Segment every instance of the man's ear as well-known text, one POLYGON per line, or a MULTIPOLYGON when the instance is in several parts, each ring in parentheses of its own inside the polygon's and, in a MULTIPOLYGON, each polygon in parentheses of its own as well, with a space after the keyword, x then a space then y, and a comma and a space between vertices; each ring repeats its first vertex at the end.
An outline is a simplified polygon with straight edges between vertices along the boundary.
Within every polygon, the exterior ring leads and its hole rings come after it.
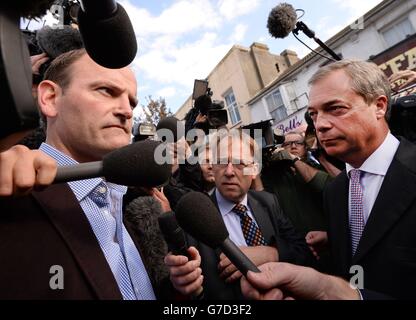
POLYGON ((44 80, 39 84, 38 89, 38 104, 41 111, 44 116, 48 118, 52 118, 56 116, 58 112, 57 107, 57 100, 62 94, 62 90, 59 85, 53 82, 48 80, 44 80))
POLYGON ((382 95, 377 98, 375 102, 376 108, 376 114, 377 120, 382 119, 384 119, 387 112, 388 104, 388 99, 386 96, 382 95))

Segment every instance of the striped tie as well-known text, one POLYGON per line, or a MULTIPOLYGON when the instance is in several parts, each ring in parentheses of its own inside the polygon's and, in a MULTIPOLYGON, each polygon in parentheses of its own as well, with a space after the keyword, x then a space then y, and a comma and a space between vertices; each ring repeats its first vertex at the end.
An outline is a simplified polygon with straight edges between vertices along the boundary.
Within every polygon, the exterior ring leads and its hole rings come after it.
POLYGON ((352 249, 352 255, 354 256, 356 251, 363 231, 365 226, 364 214, 363 205, 363 189, 360 183, 361 171, 353 169, 350 173, 350 233, 352 249))
POLYGON ((267 245, 267 244, 260 230, 256 224, 247 213, 247 207, 242 204, 238 204, 232 209, 240 218, 241 227, 247 244, 249 246, 254 246, 267 245))

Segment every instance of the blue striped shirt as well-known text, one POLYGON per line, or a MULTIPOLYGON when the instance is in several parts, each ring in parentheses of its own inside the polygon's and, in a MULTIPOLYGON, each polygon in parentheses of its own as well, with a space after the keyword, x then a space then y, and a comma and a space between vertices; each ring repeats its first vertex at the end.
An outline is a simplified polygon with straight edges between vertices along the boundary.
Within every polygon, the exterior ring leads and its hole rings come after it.
MULTIPOLYGON (((70 182, 68 184, 75 195, 88 220, 119 287, 124 300, 155 300, 155 295, 150 280, 138 251, 134 243, 126 229, 122 221, 122 199, 127 190, 127 187, 107 182, 101 178, 90 179, 70 182), (94 191, 105 194, 107 201, 102 207, 92 200, 91 195, 94 191)), ((57 161, 58 166, 65 166, 77 164, 78 162, 44 142, 39 149, 57 161)))

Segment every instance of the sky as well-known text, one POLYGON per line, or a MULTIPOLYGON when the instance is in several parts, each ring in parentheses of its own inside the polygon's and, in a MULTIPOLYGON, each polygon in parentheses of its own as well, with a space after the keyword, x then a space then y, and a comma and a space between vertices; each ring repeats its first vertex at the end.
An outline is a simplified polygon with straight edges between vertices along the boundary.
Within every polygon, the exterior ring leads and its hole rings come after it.
MULTIPOLYGON (((138 41, 138 53, 132 65, 138 81, 139 105, 146 105, 146 98, 151 95, 154 99, 165 98, 168 107, 173 112, 180 108, 192 92, 194 80, 206 78, 212 70, 235 44, 249 47, 254 42, 266 43, 272 53, 278 54, 287 49, 295 50, 301 58, 311 52, 291 35, 284 39, 275 39, 270 36, 267 29, 267 19, 271 9, 282 2, 272 0, 124 0, 119 0, 128 13, 133 25, 138 41)), ((286 0, 297 9, 302 9, 306 12, 302 19, 315 33, 323 42, 360 17, 366 12, 381 2, 381 0, 320 0, 319 2, 310 0, 286 0)), ((316 44, 302 34, 301 39, 316 49, 316 44)), ((142 108, 136 108, 139 113, 142 108)))

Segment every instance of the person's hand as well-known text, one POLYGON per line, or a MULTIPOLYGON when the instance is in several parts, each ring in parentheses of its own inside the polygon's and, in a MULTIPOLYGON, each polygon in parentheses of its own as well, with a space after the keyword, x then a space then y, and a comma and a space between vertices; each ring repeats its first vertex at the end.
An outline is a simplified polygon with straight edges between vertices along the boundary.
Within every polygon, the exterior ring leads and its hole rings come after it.
POLYGON ((199 113, 196 118, 195 123, 204 123, 208 121, 208 119, 207 115, 203 115, 200 113, 199 113))
POLYGON ((17 145, 4 152, 0 153, 0 196, 23 195, 28 193, 35 187, 44 187, 52 183, 56 175, 57 169, 56 161, 39 150, 30 150, 26 147, 21 145, 17 145))
MULTIPOLYGON (((254 246, 249 247, 239 247, 244 254, 257 266, 269 262, 274 262, 278 261, 279 256, 276 248, 268 246, 254 246)), ((218 267, 220 273, 220 277, 224 279, 226 283, 230 283, 235 281, 241 278, 242 274, 226 256, 223 252, 220 256, 220 261, 218 267)))
POLYGON ((164 194, 163 189, 162 187, 160 191, 156 188, 152 188, 151 194, 155 200, 156 199, 159 202, 162 208, 162 213, 164 213, 172 211, 169 201, 164 194))
POLYGON ((327 246, 328 240, 327 232, 323 231, 311 231, 306 235, 305 239, 309 247, 316 258, 318 259, 320 258, 319 253, 327 246))
POLYGON ((342 279, 320 273, 312 268, 303 267, 285 263, 268 263, 259 267, 261 273, 248 272, 247 278, 243 277, 241 281, 241 288, 243 295, 247 298, 255 300, 289 300, 300 299, 315 300, 338 299, 359 300, 360 296, 356 289, 351 288, 348 282, 342 279))
POLYGON ((407 87, 408 86, 414 83, 416 83, 416 71, 410 70, 404 70, 393 74, 393 75, 389 77, 389 81, 392 88, 393 89, 397 91, 407 87))
POLYGON ((35 55, 30 57, 32 69, 32 74, 37 75, 39 75, 39 72, 41 65, 48 61, 50 59, 47 55, 46 53, 41 53, 43 54, 35 55))
POLYGON ((190 254, 191 260, 190 260, 185 256, 180 256, 169 254, 165 257, 164 261, 169 270, 170 275, 170 279, 175 289, 179 291, 181 294, 186 295, 197 296, 202 292, 203 288, 202 289, 203 278, 202 271, 200 267, 201 262, 201 258, 197 249, 193 247, 188 247, 188 253, 190 254))

